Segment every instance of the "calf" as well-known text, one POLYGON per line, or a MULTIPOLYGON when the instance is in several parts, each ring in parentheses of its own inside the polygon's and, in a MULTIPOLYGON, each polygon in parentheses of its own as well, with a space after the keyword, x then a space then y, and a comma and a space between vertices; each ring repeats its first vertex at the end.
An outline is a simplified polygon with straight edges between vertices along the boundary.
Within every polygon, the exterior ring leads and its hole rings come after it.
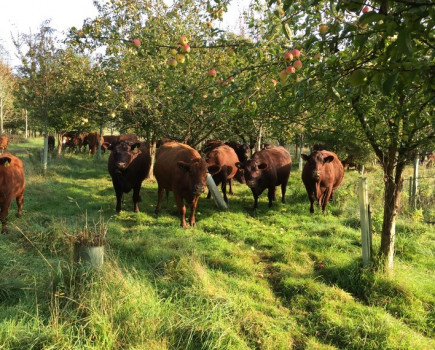
POLYGON ((0 136, 0 152, 2 153, 7 149, 9 140, 7 136, 0 136))
POLYGON ((180 217, 180 221, 181 227, 186 228, 185 214, 186 210, 184 203, 185 200, 191 207, 191 212, 189 222, 190 226, 195 226, 195 212, 200 194, 204 192, 206 186, 207 164, 197 151, 189 146, 178 142, 166 142, 157 149, 154 168, 154 175, 158 184, 158 199, 155 211, 158 216, 161 210, 161 203, 164 190, 169 191, 173 191, 180 217))
MULTIPOLYGON (((229 203, 226 192, 226 184, 234 177, 238 170, 236 164, 239 160, 234 150, 230 147, 226 145, 222 145, 213 149, 208 155, 206 161, 208 165, 208 170, 212 176, 214 181, 218 186, 221 182, 222 184, 221 188, 225 202, 229 203)), ((210 198, 211 194, 209 191, 207 198, 210 198)))
POLYGON ((21 160, 11 154, 11 153, 7 152, 0 156, 0 209, 1 207, 0 215, 0 219, 2 223, 2 233, 7 233, 7 218, 10 205, 13 199, 16 198, 18 209, 16 216, 19 217, 22 215, 22 209, 23 205, 25 184, 23 164, 22 164, 21 160))
POLYGON ((116 212, 121 213, 121 204, 124 193, 129 193, 133 188, 133 197, 134 211, 139 212, 138 203, 141 200, 140 195, 141 184, 148 174, 151 163, 151 158, 148 150, 144 143, 138 143, 130 144, 124 141, 112 144, 105 144, 111 152, 108 161, 108 170, 111 177, 116 196, 116 212))
POLYGON ((291 157, 288 151, 279 145, 278 147, 271 147, 254 153, 251 159, 243 163, 237 163, 237 166, 242 170, 246 183, 253 193, 254 199, 254 210, 258 209, 258 197, 267 187, 268 191, 269 207, 273 206, 271 201, 276 200, 276 186, 281 185, 282 203, 285 203, 285 197, 286 187, 291 170, 291 157))
POLYGON ((334 191, 338 188, 342 181, 344 174, 343 166, 335 153, 325 150, 320 151, 314 151, 309 156, 305 154, 301 154, 301 157, 307 162, 304 166, 302 173, 302 180, 305 186, 310 202, 310 212, 314 214, 314 202, 316 199, 323 212, 325 211, 328 201, 332 196, 334 191))

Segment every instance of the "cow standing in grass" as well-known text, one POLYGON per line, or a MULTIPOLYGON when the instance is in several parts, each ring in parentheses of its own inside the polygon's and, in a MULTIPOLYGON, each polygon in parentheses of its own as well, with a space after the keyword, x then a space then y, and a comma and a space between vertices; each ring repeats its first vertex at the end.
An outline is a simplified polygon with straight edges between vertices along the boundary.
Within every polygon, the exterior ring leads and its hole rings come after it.
POLYGON ((185 200, 190 206, 191 210, 189 221, 190 226, 196 226, 195 213, 199 197, 204 191, 206 187, 207 164, 197 151, 188 145, 176 142, 165 142, 158 150, 156 154, 156 159, 154 167, 154 175, 158 184, 158 199, 155 211, 158 216, 161 210, 161 203, 164 191, 173 191, 180 217, 180 224, 182 228, 187 228, 185 217, 186 209, 184 203, 185 200))
POLYGON ((1 207, 0 215, 0 219, 2 223, 2 233, 7 233, 7 220, 9 208, 13 199, 15 198, 17 203, 18 211, 16 215, 19 218, 22 214, 22 209, 23 205, 25 184, 24 175, 24 169, 21 160, 11 154, 8 152, 0 155, 0 209, 1 207))
POLYGON ((141 201, 140 194, 141 185, 143 181, 147 176, 151 165, 151 158, 148 150, 144 143, 137 142, 132 144, 124 141, 111 144, 106 144, 107 148, 112 151, 109 157, 108 164, 108 170, 112 180, 116 196, 116 212, 121 213, 121 204, 124 193, 129 193, 133 188, 133 197, 134 211, 139 212, 138 203, 141 201))
POLYGON ((8 146, 9 140, 7 136, 0 136, 0 153, 2 153, 6 150, 8 146))
POLYGON ((309 155, 301 154, 301 158, 307 162, 304 166, 302 173, 302 179, 306 189, 310 202, 310 212, 314 214, 314 201, 318 201, 319 206, 321 206, 323 212, 325 211, 327 204, 333 193, 341 184, 344 174, 343 166, 335 153, 325 150, 320 151, 314 151, 309 155))
POLYGON ((255 152, 250 160, 243 163, 237 163, 237 165, 241 170, 248 186, 252 191, 254 198, 254 210, 258 209, 258 198, 265 189, 268 189, 269 208, 272 206, 272 201, 276 200, 276 186, 281 186, 282 199, 282 203, 285 203, 285 198, 286 188, 291 170, 291 157, 288 151, 284 148, 280 146, 270 146, 269 148, 255 152))

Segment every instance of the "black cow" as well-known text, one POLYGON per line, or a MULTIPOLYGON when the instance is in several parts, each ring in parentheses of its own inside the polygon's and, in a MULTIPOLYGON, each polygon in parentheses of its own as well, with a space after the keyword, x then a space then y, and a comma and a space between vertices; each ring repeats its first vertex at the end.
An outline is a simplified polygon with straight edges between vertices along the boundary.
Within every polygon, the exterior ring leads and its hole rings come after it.
POLYGON ((121 212, 121 204, 124 193, 129 193, 133 188, 133 195, 134 211, 139 212, 138 203, 141 200, 140 195, 141 184, 148 175, 151 163, 151 159, 149 151, 144 143, 137 142, 133 144, 123 141, 109 145, 107 145, 108 149, 112 151, 109 157, 108 164, 108 170, 111 177, 115 192, 117 201, 116 208, 117 213, 121 212))

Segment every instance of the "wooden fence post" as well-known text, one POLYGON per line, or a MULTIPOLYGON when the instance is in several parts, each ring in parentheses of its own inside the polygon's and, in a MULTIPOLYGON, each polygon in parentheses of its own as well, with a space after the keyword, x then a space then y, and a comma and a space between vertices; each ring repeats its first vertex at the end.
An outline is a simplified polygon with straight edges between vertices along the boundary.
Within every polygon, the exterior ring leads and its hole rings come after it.
POLYGON ((412 193, 412 209, 416 209, 417 205, 417 200, 418 180, 419 156, 418 153, 416 157, 414 160, 414 167, 412 193))
POLYGON ((413 188, 413 178, 412 175, 409 179, 409 187, 408 191, 409 197, 409 206, 412 207, 413 188))
POLYGON ((217 206, 222 209, 226 209, 228 208, 227 204, 224 200, 217 187, 213 179, 211 174, 207 174, 206 182, 207 186, 211 193, 213 198, 216 205, 217 206))
POLYGON ((371 257, 371 241, 370 232, 371 234, 369 219, 369 207, 368 200, 367 181, 367 177, 359 177, 359 202, 360 210, 361 230, 362 246, 362 250, 363 266, 365 267, 369 264, 371 257))

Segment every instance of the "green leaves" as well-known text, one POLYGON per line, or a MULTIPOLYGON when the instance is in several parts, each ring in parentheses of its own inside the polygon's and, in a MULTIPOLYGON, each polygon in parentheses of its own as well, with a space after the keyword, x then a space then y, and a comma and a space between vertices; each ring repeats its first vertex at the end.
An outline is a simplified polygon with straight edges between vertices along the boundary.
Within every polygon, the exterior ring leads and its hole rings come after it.
POLYGON ((382 86, 382 90, 385 95, 390 95, 392 91, 393 87, 396 82, 399 75, 399 74, 397 71, 396 73, 389 76, 385 81, 382 86))
POLYGON ((292 41, 292 33, 290 28, 288 24, 289 23, 283 23, 283 31, 288 40, 292 41))

